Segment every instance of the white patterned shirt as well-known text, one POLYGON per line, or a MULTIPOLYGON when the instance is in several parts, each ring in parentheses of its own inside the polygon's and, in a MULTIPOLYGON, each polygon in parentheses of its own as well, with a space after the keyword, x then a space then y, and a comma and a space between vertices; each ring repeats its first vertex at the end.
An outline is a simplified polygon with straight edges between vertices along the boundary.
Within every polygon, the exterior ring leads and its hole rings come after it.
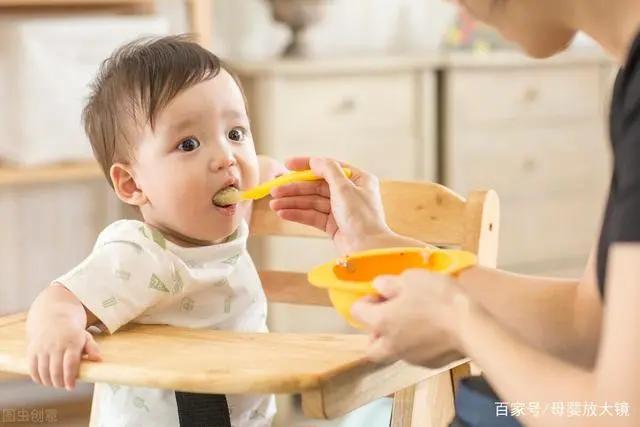
MULTIPOLYGON (((126 323, 163 324, 182 327, 216 329, 243 332, 268 332, 266 324, 267 302, 258 274, 246 247, 249 229, 245 220, 227 242, 205 247, 183 248, 165 239, 158 231, 137 220, 119 220, 106 227, 99 236, 91 254, 72 270, 55 280, 70 290, 104 325, 108 332, 113 333, 126 323)), ((177 408, 174 391, 104 384, 95 384, 96 397, 100 398, 100 419, 98 424, 102 427, 179 427, 177 408)), ((268 427, 275 413, 275 398, 271 395, 227 395, 232 427, 268 427)))

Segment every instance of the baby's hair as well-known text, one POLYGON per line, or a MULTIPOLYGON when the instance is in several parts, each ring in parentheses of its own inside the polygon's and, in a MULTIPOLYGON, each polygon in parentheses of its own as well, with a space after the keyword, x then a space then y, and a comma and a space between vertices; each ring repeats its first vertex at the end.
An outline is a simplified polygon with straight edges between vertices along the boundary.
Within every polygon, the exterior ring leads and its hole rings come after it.
POLYGON ((137 134, 147 125, 153 129, 156 116, 181 92, 197 84, 216 77, 222 68, 231 75, 242 89, 239 80, 227 64, 214 54, 193 41, 191 36, 185 34, 156 37, 143 37, 132 41, 120 47, 102 63, 95 79, 90 86, 91 92, 82 114, 82 120, 85 131, 91 144, 94 155, 111 186, 110 169, 114 162, 129 162, 132 158, 132 147, 137 134))

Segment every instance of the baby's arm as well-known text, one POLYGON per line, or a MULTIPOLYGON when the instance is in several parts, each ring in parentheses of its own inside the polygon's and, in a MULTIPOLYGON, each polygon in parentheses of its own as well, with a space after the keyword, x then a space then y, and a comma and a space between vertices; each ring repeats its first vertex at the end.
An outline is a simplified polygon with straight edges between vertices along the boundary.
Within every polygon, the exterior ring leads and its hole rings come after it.
POLYGON ((66 387, 69 391, 75 387, 75 378, 78 370, 80 358, 85 354, 88 360, 97 361, 101 360, 98 347, 91 334, 86 331, 86 327, 97 322, 96 316, 86 309, 78 298, 64 287, 58 284, 53 284, 42 291, 34 301, 29 311, 27 320, 28 354, 30 375, 34 382, 59 388, 66 387))
POLYGON ((97 346, 86 326, 101 324, 111 333, 138 317, 176 289, 175 284, 180 281, 163 249, 154 239, 139 234, 132 237, 134 241, 114 241, 100 245, 83 262, 42 291, 30 308, 27 321, 28 353, 30 375, 36 383, 57 387, 74 388, 81 358, 86 355, 89 360, 100 361, 100 355, 97 346))

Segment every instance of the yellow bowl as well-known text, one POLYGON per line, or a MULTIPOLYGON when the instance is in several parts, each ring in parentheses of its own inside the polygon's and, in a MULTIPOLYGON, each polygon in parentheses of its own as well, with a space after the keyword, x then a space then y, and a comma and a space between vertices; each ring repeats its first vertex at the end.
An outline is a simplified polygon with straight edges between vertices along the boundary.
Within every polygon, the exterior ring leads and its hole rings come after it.
POLYGON ((351 326, 361 329, 363 325, 353 319, 350 313, 353 303, 366 296, 380 296, 371 283, 379 275, 397 275, 408 269, 424 269, 448 275, 454 275, 467 268, 477 263, 477 257, 472 253, 460 250, 444 249, 402 247, 396 248, 377 249, 359 252, 317 266, 308 273, 308 280, 312 285, 322 288, 326 288, 333 306, 341 316, 345 318, 351 326))

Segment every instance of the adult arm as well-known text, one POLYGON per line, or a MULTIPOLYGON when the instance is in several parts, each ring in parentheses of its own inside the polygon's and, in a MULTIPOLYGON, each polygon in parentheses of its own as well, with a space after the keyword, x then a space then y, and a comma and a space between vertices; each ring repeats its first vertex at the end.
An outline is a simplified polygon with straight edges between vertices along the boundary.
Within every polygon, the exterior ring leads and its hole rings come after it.
POLYGON ((529 276, 480 267, 467 270, 459 276, 459 283, 471 298, 507 329, 534 347, 552 354, 564 360, 587 368, 593 366, 600 337, 602 311, 595 273, 595 247, 591 252, 584 273, 580 279, 565 279, 529 276))
POLYGON ((510 411, 515 411, 525 424, 531 427, 610 426, 630 427, 640 425, 640 414, 636 411, 640 404, 640 364, 640 337, 638 333, 640 317, 640 243, 625 243, 612 246, 609 265, 607 303, 604 313, 604 324, 598 359, 594 370, 585 370, 563 361, 532 347, 509 331, 487 312, 472 303, 459 303, 457 312, 458 333, 463 351, 478 363, 503 401, 511 404, 510 411), (535 413, 529 409, 533 402, 541 409, 535 413))
POLYGON ((615 194, 610 206, 608 263, 605 277, 606 297, 602 314, 601 338, 599 342, 595 367, 588 371, 564 362, 534 348, 505 329, 494 316, 474 305, 471 299, 458 312, 460 323, 458 336, 464 351, 480 364, 498 394, 507 402, 540 402, 543 408, 556 402, 578 402, 596 406, 596 416, 567 417, 550 414, 538 417, 525 413, 524 423, 533 426, 640 426, 640 415, 637 411, 640 404, 640 336, 638 329, 640 321, 640 211, 640 105, 637 98, 631 98, 623 113, 624 133, 615 145, 615 164, 616 172, 613 190, 615 194))
MULTIPOLYGON (((536 348, 550 353, 566 361, 585 367, 593 367, 600 334, 602 311, 595 274, 595 246, 589 257, 582 277, 578 279, 571 279, 540 277, 518 274, 481 266, 468 269, 460 274, 459 283, 471 298, 506 328, 536 348)), ((399 235, 386 234, 377 237, 369 243, 373 247, 408 246, 424 246, 425 243, 399 235)))

